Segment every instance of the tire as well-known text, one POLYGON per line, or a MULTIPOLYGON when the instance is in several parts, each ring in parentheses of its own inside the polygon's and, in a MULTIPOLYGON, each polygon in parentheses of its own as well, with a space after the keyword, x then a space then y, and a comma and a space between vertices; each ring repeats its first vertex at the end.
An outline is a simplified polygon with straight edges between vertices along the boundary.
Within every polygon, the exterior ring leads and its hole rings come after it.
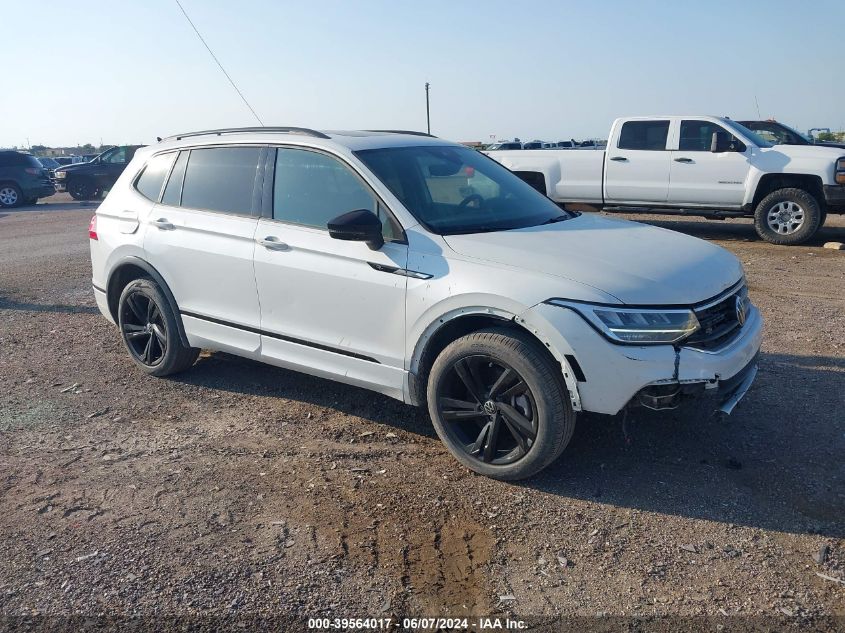
POLYGON ((95 198, 96 190, 92 182, 85 178, 78 178, 67 181, 67 191, 74 200, 89 200, 95 198))
POLYGON ((118 324, 123 342, 133 362, 147 374, 155 376, 165 376, 183 371, 192 366, 199 354, 199 349, 185 346, 180 339, 177 318, 160 288, 152 279, 142 278, 130 282, 123 290, 119 299, 118 310, 118 324))
POLYGON ((778 245, 798 245, 810 239, 817 231, 823 220, 823 210, 815 197, 805 190, 796 188, 785 188, 774 191, 761 200, 755 209, 754 222, 756 231, 763 240, 778 245))
POLYGON ((429 412, 437 434, 455 458, 470 470, 495 479, 518 480, 532 476, 553 462, 562 452, 572 437, 576 417, 570 403, 560 367, 550 360, 538 343, 525 333, 505 328, 488 328, 467 335, 450 343, 434 361, 428 377, 427 398, 429 412))
POLYGON ((21 190, 17 185, 9 183, 0 184, 0 207, 7 208, 11 208, 19 206, 23 202, 23 198, 21 190))

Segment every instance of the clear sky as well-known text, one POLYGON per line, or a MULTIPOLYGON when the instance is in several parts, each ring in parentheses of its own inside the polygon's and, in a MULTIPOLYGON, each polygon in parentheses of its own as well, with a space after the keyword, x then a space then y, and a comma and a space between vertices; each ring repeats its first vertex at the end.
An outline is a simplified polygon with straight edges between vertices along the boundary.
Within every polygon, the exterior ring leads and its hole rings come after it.
MULTIPOLYGON (((616 116, 661 113, 694 113, 756 118, 755 94, 763 117, 773 116, 804 131, 811 127, 845 128, 845 73, 843 67, 845 0, 656 1, 378 0, 237 0, 182 0, 184 6, 223 64, 266 124, 307 126, 322 129, 380 128, 425 129, 424 82, 431 82, 432 133, 454 140, 490 140, 490 136, 553 140, 604 136, 616 116)), ((3 93, 0 99, 0 146, 47 145, 153 142, 156 136, 189 130, 255 124, 254 119, 200 43, 173 0, 80 0, 56 2, 0 0, 3 93)))

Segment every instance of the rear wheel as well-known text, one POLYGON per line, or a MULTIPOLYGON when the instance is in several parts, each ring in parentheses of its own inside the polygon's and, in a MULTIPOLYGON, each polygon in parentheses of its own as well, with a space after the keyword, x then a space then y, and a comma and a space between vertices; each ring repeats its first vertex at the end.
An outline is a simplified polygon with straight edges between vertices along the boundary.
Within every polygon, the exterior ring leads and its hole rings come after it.
POLYGON ((796 188, 783 188, 775 191, 766 196, 757 206, 754 218, 756 231, 762 239, 776 245, 798 245, 811 238, 822 224, 824 212, 815 197, 805 190, 796 188))
POLYGON ((18 206, 22 201, 22 196, 21 191, 15 184, 2 184, 0 187, 0 207, 9 208, 18 206))
POLYGON ((118 323, 125 346, 135 364, 150 375, 163 376, 182 371, 192 366, 201 350, 185 346, 180 339, 176 316, 171 309, 169 303, 157 284, 149 279, 138 279, 129 283, 121 293, 118 308, 118 323))
POLYGON ((453 455, 471 470, 496 479, 513 480, 526 478, 543 469, 558 457, 570 440, 575 424, 575 415, 571 408, 560 370, 529 336, 514 330, 494 328, 471 333, 449 344, 433 363, 429 376, 427 394, 429 411, 438 435, 453 455))

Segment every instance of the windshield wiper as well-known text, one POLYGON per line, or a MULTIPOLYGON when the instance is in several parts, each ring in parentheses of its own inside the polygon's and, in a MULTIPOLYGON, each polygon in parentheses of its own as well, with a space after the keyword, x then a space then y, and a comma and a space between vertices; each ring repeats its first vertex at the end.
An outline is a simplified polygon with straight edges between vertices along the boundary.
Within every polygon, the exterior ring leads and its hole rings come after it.
POLYGON ((561 222, 569 219, 573 217, 568 214, 562 214, 557 216, 555 216, 545 221, 540 225, 546 225, 561 222))

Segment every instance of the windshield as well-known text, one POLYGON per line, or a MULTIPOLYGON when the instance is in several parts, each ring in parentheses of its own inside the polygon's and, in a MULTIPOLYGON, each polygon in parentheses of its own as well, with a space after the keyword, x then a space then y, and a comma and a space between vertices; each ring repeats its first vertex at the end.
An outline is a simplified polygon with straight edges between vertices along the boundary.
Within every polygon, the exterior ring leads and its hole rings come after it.
POLYGON ((442 235, 485 232, 529 227, 573 217, 535 189, 498 163, 473 149, 449 146, 421 146, 362 150, 355 153, 422 224, 431 231, 442 235))
POLYGON ((741 124, 729 119, 721 119, 722 123, 736 132, 738 132, 745 137, 755 145, 764 148, 770 148, 774 146, 772 143, 766 140, 758 134, 741 124))
POLYGON ((40 161, 41 165, 47 168, 54 168, 60 165, 60 164, 51 158, 47 157, 42 157, 38 159, 40 161))

